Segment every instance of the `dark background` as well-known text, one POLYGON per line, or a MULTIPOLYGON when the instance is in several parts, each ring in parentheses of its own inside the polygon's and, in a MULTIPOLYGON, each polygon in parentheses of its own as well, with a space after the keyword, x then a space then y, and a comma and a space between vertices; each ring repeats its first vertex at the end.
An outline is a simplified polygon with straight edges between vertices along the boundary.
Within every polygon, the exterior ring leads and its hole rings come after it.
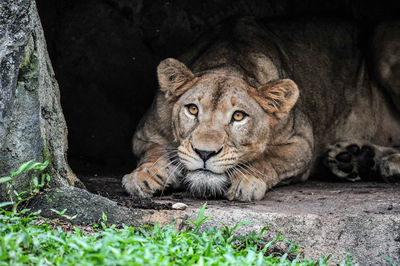
POLYGON ((80 175, 106 175, 111 173, 117 175, 129 172, 135 168, 135 160, 131 151, 131 137, 141 117, 150 105, 157 86, 155 71, 157 64, 166 57, 177 57, 193 44, 203 34, 225 19, 235 16, 251 15, 260 18, 269 18, 275 20, 285 20, 302 17, 308 18, 331 17, 355 21, 367 32, 380 21, 398 18, 399 8, 391 1, 373 1, 375 2, 342 0, 328 1, 290 1, 286 0, 266 1, 199 0, 195 1, 183 0, 176 1, 96 0, 36 0, 47 41, 48 49, 61 91, 61 101, 69 132, 69 144, 68 159, 73 170, 80 175))

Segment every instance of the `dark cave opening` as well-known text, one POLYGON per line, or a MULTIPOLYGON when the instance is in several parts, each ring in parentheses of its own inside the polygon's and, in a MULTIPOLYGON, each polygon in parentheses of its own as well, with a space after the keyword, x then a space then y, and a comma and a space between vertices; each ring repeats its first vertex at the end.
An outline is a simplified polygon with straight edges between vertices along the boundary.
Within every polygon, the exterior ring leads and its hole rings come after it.
MULTIPOLYGON (((131 137, 142 116, 150 105, 157 86, 155 71, 158 63, 163 59, 169 57, 177 57, 205 33, 223 21, 231 17, 248 15, 260 18, 279 20, 298 18, 330 17, 354 20, 366 28, 370 28, 379 21, 397 18, 397 9, 388 3, 343 0, 331 2, 314 0, 304 1, 280 1, 276 0, 264 1, 259 0, 247 1, 210 0, 206 1, 177 1, 109 0, 90 0, 86 1, 72 0, 36 0, 46 37, 48 49, 60 88, 62 105, 68 128, 68 159, 71 167, 86 184, 91 183, 87 177, 100 176, 114 176, 117 180, 135 168, 135 159, 131 151, 131 137)), ((101 180, 104 184, 108 179, 95 178, 101 180)))

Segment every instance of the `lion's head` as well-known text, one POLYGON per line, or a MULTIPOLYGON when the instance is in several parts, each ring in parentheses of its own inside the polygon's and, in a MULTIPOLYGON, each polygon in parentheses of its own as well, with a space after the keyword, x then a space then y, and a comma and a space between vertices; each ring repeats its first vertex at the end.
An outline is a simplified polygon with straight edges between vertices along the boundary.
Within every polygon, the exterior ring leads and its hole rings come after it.
POLYGON ((297 101, 299 93, 297 86, 293 81, 286 79, 276 80, 257 87, 251 86, 240 72, 229 68, 218 68, 200 73, 194 74, 180 61, 173 59, 166 59, 160 63, 157 69, 159 84, 172 108, 172 120, 174 132, 174 136, 179 144, 178 151, 179 159, 187 171, 185 179, 191 191, 201 196, 221 194, 229 183, 235 170, 240 173, 242 164, 250 162, 267 151, 267 146, 273 144, 276 133, 274 129, 278 122, 287 115, 297 101))

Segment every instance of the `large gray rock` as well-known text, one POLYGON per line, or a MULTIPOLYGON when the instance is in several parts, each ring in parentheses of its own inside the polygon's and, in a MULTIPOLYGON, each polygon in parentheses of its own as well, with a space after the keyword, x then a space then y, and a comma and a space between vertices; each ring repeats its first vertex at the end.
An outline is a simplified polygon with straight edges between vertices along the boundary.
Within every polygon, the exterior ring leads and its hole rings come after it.
POLYGON ((138 221, 143 217, 144 212, 140 210, 133 211, 118 205, 117 203, 101 196, 90 193, 86 190, 73 187, 63 187, 46 190, 46 192, 35 197, 30 204, 33 211, 41 210, 41 215, 45 217, 54 218, 60 218, 60 216, 52 210, 62 211, 66 209, 65 216, 76 217, 71 221, 74 223, 84 225, 88 225, 99 224, 102 220, 103 212, 107 217, 107 223, 112 224, 123 224, 135 226, 142 225, 138 221))
MULTIPOLYGON (((82 185, 69 168, 66 160, 67 140, 67 129, 61 108, 59 90, 47 51, 42 28, 34 0, 3 0, 0 4, 0 148, 0 176, 5 176, 24 162, 31 160, 40 161, 50 160, 49 172, 52 178, 51 185, 56 186, 82 185)), ((18 177, 14 182, 14 187, 18 190, 26 190, 30 184, 30 175, 18 177)), ((5 197, 4 183, 0 188, 0 199, 5 197)))
POLYGON ((49 218, 60 218, 65 220, 69 219, 72 223, 82 225, 88 225, 99 224, 103 219, 103 212, 107 218, 106 224, 123 224, 132 226, 153 225, 158 222, 161 225, 166 225, 176 221, 176 227, 179 228, 184 225, 186 217, 186 213, 180 211, 164 210, 140 209, 133 209, 122 206, 116 202, 101 196, 88 192, 87 190, 74 187, 60 187, 45 190, 45 193, 37 195, 29 204, 29 208, 33 211, 41 211, 41 216, 49 218), (56 213, 65 210, 63 215, 56 213))

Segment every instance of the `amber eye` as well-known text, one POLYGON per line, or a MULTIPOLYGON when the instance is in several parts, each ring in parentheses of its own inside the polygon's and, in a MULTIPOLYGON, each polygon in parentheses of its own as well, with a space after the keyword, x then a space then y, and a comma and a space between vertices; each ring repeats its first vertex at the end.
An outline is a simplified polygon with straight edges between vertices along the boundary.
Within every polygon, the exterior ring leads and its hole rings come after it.
POLYGON ((235 111, 233 115, 232 116, 232 120, 235 121, 241 121, 248 115, 241 111, 235 111))
POLYGON ((186 107, 190 114, 195 115, 193 116, 197 116, 197 115, 199 111, 198 112, 198 107, 194 104, 190 104, 186 106, 186 107))

